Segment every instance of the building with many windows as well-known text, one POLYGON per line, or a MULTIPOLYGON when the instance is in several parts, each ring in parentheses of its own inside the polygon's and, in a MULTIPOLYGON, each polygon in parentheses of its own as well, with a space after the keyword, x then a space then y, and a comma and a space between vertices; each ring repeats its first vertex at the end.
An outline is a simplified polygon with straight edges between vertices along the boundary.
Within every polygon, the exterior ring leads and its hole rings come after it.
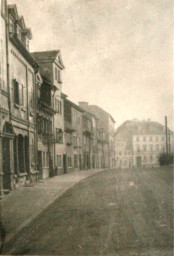
MULTIPOLYGON (((42 87, 43 91, 41 90, 42 95, 41 95, 44 100, 44 102, 54 114, 53 114, 51 122, 52 122, 52 127, 51 136, 48 136, 48 132, 46 135, 52 148, 50 152, 48 151, 45 152, 45 149, 41 150, 37 150, 44 153, 37 153, 42 155, 43 160, 42 161, 44 164, 44 154, 50 156, 45 158, 49 159, 46 163, 46 168, 49 167, 51 175, 64 173, 63 158, 65 153, 64 118, 64 106, 63 102, 64 98, 62 96, 62 82, 61 73, 64 68, 61 55, 60 50, 54 50, 52 51, 48 51, 36 52, 32 53, 33 58, 36 60, 39 66, 39 70, 44 82, 42 87)), ((43 106, 43 100, 42 103, 43 106)), ((48 177, 48 172, 47 175, 48 177)))
POLYGON ((82 170, 83 157, 82 154, 82 116, 83 110, 77 105, 66 98, 64 100, 64 110, 65 130, 65 134, 66 152, 65 159, 64 159, 66 166, 66 168, 65 172, 69 172, 75 170, 82 170))
POLYGON ((3 36, 2 43, 7 46, 2 49, 3 67, 1 79, 1 90, 2 106, 1 139, 2 149, 1 156, 2 160, 1 171, 3 174, 1 178, 2 182, 3 190, 9 190, 22 185, 29 181, 37 178, 36 154, 36 109, 35 98, 36 94, 35 77, 35 72, 38 66, 36 62, 32 57, 29 51, 29 42, 32 37, 31 31, 25 24, 24 18, 18 14, 18 11, 16 5, 6 5, 6 1, 1 1, 2 7, 2 17, 5 17, 3 24, 3 36))
MULTIPOLYGON (((149 120, 145 121, 134 120, 130 121, 125 121, 117 130, 115 134, 115 141, 116 163, 116 167, 124 169, 125 168, 135 167, 139 167, 158 166, 159 164, 159 158, 160 154, 166 152, 166 142, 165 127, 159 123, 149 120)), ((171 140, 169 145, 172 150, 173 144, 173 139, 172 141, 173 136, 171 136, 171 140)), ((169 133, 173 134, 168 128, 168 135, 169 133)))
POLYGON ((111 115, 98 106, 96 105, 90 105, 86 102, 79 102, 79 106, 86 111, 87 111, 97 117, 98 121, 98 126, 104 131, 105 137, 105 146, 104 144, 105 149, 104 151, 105 155, 104 159, 105 163, 103 164, 105 167, 106 168, 114 168, 115 164, 115 155, 114 136, 115 130, 114 125, 115 127, 115 121, 111 115))

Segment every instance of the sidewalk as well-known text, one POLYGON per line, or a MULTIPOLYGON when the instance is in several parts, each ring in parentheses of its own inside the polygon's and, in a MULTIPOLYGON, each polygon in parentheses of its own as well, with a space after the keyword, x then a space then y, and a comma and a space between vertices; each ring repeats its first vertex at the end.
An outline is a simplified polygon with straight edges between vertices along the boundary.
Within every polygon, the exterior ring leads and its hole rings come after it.
POLYGON ((17 190, 11 192, 7 195, 3 197, 3 198, 0 202, 1 212, 1 216, 4 227, 6 231, 6 243, 11 239, 21 230, 46 208, 56 199, 62 195, 67 190, 72 187, 80 181, 88 177, 96 174, 105 170, 101 169, 92 169, 94 170, 82 171, 78 171, 58 176, 53 177, 43 181, 42 183, 36 183, 32 186, 26 187, 22 187, 17 190))

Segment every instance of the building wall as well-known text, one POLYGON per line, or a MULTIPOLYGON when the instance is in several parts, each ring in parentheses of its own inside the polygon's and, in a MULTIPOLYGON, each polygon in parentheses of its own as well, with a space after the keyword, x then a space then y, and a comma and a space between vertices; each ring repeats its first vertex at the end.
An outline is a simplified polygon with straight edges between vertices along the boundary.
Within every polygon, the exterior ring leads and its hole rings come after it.
POLYGON ((159 163, 159 159, 160 153, 165 152, 165 135, 161 134, 155 134, 150 135, 148 134, 144 134, 142 135, 134 135, 133 138, 133 156, 134 166, 136 166, 138 165, 137 161, 137 157, 141 158, 141 165, 144 166, 151 166, 158 165, 159 163))

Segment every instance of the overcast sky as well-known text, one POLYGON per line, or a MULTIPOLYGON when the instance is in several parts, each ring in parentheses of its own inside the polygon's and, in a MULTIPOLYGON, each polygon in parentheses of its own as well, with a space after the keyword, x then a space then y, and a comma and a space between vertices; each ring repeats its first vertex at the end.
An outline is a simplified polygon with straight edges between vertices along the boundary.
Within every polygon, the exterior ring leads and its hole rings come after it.
POLYGON ((149 118, 156 121, 163 122, 165 114, 168 116, 170 126, 172 122, 173 89, 172 72, 173 65, 172 60, 172 12, 173 0, 8 0, 8 3, 17 3, 19 15, 23 15, 27 26, 32 28, 33 38, 30 44, 31 51, 40 51, 56 49, 60 49, 65 67, 63 74, 63 92, 68 94, 69 98, 76 103, 80 101, 86 101, 100 106, 107 111, 112 114, 118 126, 126 120, 136 118, 141 120, 149 118))

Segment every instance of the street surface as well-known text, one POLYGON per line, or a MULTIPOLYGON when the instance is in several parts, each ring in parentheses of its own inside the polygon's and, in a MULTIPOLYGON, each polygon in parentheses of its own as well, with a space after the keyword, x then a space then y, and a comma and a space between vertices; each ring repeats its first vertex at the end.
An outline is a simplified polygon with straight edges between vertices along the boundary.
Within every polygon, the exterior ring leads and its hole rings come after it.
MULTIPOLYGON (((84 180, 68 191, 55 201, 15 237, 11 242, 7 250, 2 253, 6 254, 55 255, 99 255, 130 256, 134 255, 149 256, 158 256, 162 255, 173 256, 173 207, 172 203, 173 189, 173 176, 172 167, 168 169, 123 170, 121 171, 115 170, 102 172, 84 180)), ((37 208, 37 205, 32 206, 37 208)))

